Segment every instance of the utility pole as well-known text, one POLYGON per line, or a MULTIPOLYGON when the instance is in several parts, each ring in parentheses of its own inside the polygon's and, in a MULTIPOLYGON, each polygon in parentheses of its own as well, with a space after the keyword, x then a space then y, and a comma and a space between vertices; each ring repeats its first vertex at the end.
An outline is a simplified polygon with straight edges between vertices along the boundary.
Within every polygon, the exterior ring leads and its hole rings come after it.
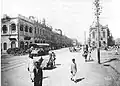
POLYGON ((99 21, 99 17, 101 12, 100 11, 101 9, 100 4, 100 0, 96 0, 94 1, 95 9, 95 15, 97 19, 97 23, 96 21, 97 25, 97 52, 98 62, 100 65, 100 34, 99 21))
POLYGON ((86 46, 86 31, 84 31, 84 43, 86 46))

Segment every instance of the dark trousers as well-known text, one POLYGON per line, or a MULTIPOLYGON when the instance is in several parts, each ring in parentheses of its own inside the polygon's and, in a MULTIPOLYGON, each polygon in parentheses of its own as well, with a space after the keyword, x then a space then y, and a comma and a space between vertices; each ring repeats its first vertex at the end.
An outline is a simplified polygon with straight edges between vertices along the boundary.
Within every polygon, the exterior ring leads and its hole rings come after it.
POLYGON ((34 72, 35 75, 34 80, 34 86, 42 86, 43 74, 43 73, 42 69, 35 69, 34 72))
POLYGON ((85 61, 87 61, 87 55, 83 56, 85 57, 85 61))
POLYGON ((42 79, 35 79, 34 84, 34 86, 42 86, 42 79))

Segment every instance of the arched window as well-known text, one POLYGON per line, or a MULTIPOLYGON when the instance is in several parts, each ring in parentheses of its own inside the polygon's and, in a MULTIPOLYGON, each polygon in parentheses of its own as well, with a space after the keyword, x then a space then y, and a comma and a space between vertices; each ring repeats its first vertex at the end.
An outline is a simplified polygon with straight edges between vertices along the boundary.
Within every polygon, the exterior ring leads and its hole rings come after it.
POLYGON ((7 43, 5 41, 4 46, 4 50, 7 50, 7 43))
POLYGON ((15 41, 12 41, 11 44, 11 48, 15 48, 16 46, 16 45, 15 41))
POLYGON ((20 43, 20 48, 24 49, 24 42, 22 40, 20 43))
POLYGON ((23 31, 24 24, 23 26, 21 23, 20 27, 20 31, 23 31))
POLYGON ((25 32, 28 32, 28 26, 26 24, 25 28, 25 32))
POLYGON ((29 46, 27 41, 25 44, 25 49, 28 49, 29 46))
POLYGON ((3 25, 2 29, 3 31, 3 33, 7 33, 8 30, 6 25, 3 25))
POLYGON ((43 43, 45 43, 45 40, 43 40, 43 43))
POLYGON ((11 31, 15 31, 16 29, 16 25, 17 24, 13 23, 10 25, 11 31))
POLYGON ((29 30, 30 33, 32 33, 32 27, 30 27, 29 30))
POLYGON ((37 40, 35 40, 35 43, 37 43, 37 40))

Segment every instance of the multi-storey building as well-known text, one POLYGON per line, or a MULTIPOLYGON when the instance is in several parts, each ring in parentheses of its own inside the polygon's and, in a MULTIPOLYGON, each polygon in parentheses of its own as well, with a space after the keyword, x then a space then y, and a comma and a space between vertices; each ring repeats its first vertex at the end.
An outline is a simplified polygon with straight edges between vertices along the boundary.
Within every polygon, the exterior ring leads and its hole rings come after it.
POLYGON ((28 18, 24 16, 20 15, 16 16, 18 17, 11 17, 13 18, 6 16, 5 17, 1 19, 1 48, 2 52, 6 52, 6 50, 10 48, 14 48, 19 47, 17 48, 27 49, 31 43, 48 43, 52 46, 50 47, 55 47, 70 46, 72 44, 72 40, 69 38, 63 35, 57 33, 52 30, 53 29, 52 27, 45 24, 45 20, 44 19, 42 23, 35 20, 34 17, 31 16, 28 18))
POLYGON ((18 17, 11 18, 7 16, 6 15, 3 19, 2 17, 1 23, 2 21, 1 26, 1 46, 2 52, 7 52, 5 51, 9 48, 21 47, 19 48, 28 48, 28 46, 29 44, 34 42, 34 37, 33 39, 34 35, 33 31, 34 29, 33 30, 34 26, 34 21, 30 19, 20 15, 18 15, 18 17))
MULTIPOLYGON (((100 25, 99 28, 100 32, 99 36, 100 34, 99 38, 100 36, 100 47, 103 48, 107 47, 108 46, 108 42, 109 34, 108 33, 109 29, 107 25, 105 26, 100 25)), ((93 47, 97 47, 97 42, 98 38, 97 35, 98 37, 97 33, 98 35, 97 31, 97 27, 96 26, 94 27, 90 27, 89 34, 89 45, 93 47)))
POLYGON ((117 38, 115 41, 115 45, 116 45, 120 46, 120 38, 117 38))

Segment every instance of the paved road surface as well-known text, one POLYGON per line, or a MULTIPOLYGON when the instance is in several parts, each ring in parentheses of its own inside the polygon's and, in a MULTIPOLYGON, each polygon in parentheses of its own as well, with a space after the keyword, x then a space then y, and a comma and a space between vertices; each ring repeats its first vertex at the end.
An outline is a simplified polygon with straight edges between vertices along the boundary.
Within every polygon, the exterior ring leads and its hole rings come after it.
MULTIPOLYGON (((77 52, 72 53, 66 48, 64 49, 63 49, 55 51, 56 53, 56 64, 57 68, 50 70, 43 70, 44 73, 43 86, 117 86, 113 79, 111 75, 111 71, 113 74, 114 70, 107 68, 102 65, 97 64, 97 62, 96 61, 84 62, 84 59, 81 54, 83 53, 77 52), (71 59, 73 58, 77 59, 76 60, 78 71, 76 75, 76 77, 78 81, 79 82, 75 83, 74 82, 70 80, 70 69, 71 59)), ((26 63, 18 67, 13 68, 9 70, 6 70, 2 72, 2 86, 33 86, 33 83, 31 81, 29 76, 29 72, 27 70, 27 58, 26 56, 24 57, 25 56, 19 58, 24 58, 24 62, 26 63)), ((47 57, 48 56, 44 57, 47 58, 47 57)))

